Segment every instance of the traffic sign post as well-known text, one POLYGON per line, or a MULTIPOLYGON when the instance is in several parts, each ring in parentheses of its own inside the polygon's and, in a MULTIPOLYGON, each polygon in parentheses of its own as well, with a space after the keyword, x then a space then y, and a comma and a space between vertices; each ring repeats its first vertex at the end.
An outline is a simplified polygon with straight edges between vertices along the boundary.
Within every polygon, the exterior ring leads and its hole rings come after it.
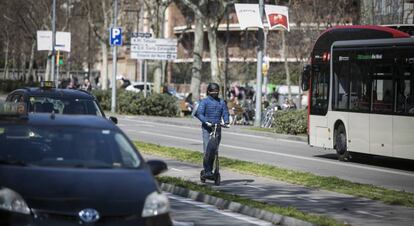
POLYGON ((114 113, 116 112, 116 84, 117 64, 117 46, 121 46, 122 44, 122 29, 117 27, 118 9, 118 0, 114 0, 114 9, 113 24, 113 28, 110 29, 110 45, 113 46, 113 59, 112 64, 113 64, 112 85, 111 108, 111 112, 114 113))

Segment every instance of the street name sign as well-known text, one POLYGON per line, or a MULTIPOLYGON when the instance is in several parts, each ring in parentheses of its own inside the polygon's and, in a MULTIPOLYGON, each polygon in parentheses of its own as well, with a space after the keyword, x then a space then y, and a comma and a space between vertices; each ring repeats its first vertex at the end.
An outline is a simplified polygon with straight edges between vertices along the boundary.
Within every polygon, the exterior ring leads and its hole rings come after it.
POLYGON ((111 28, 110 31, 110 45, 113 46, 122 46, 122 29, 120 28, 111 28))
POLYGON ((177 58, 177 39, 161 39, 149 38, 131 37, 131 58, 135 59, 158 60, 173 60, 177 58))
POLYGON ((133 32, 132 34, 131 32, 131 37, 147 38, 152 38, 152 34, 150 33, 137 32, 133 32))

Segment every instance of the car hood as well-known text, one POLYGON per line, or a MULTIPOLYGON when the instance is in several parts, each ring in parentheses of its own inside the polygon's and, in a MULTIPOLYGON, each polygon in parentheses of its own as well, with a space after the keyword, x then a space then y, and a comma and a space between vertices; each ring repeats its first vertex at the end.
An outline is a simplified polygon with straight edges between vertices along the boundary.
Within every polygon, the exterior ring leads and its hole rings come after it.
POLYGON ((25 200, 29 207, 35 211, 69 215, 76 215, 81 210, 89 208, 93 208, 99 212, 101 216, 114 216, 136 214, 141 214, 145 200, 148 194, 158 190, 157 186, 150 171, 145 169, 80 169, 58 168, 6 166, 0 166, 0 187, 7 187, 19 193, 25 200))

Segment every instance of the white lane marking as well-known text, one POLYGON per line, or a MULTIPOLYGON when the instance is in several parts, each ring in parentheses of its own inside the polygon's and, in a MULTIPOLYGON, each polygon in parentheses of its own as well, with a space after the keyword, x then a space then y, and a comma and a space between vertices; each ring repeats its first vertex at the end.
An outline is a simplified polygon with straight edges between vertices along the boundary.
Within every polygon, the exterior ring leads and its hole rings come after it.
POLYGON ((260 225, 274 225, 270 223, 262 220, 236 213, 217 209, 217 207, 199 202, 193 201, 192 199, 180 197, 169 193, 167 193, 169 198, 173 199, 180 202, 188 204, 211 211, 217 213, 237 219, 243 221, 247 222, 251 224, 260 225))
POLYGON ((310 198, 300 197, 296 197, 298 198, 309 202, 318 203, 319 201, 314 200, 310 198))
POLYGON ((184 171, 176 168, 171 168, 171 170, 178 171, 178 172, 182 172, 184 171))
POLYGON ((249 187, 263 191, 266 191, 266 189, 261 188, 257 186, 249 185, 244 185, 248 187, 249 187))
MULTIPOLYGON (((371 167, 359 165, 357 165, 350 163, 344 163, 336 161, 332 161, 320 159, 309 157, 299 156, 290 154, 267 151, 259 149, 243 147, 231 145, 223 144, 223 143, 219 145, 222 147, 226 147, 238 150, 244 150, 252 152, 262 153, 286 157, 313 161, 331 164, 334 165, 338 165, 342 166, 368 170, 380 172, 406 176, 413 177, 414 177, 414 173, 408 173, 389 170, 371 167)), ((193 139, 180 137, 161 134, 157 133, 140 131, 135 131, 138 133, 165 137, 174 139, 178 139, 193 142, 200 142, 200 140, 193 139)))
POLYGON ((365 211, 355 211, 356 213, 365 214, 363 215, 368 215, 380 218, 383 218, 385 216, 370 213, 365 211))
MULTIPOLYGON (((241 136, 252 138, 261 139, 263 139, 275 141, 279 141, 291 143, 302 144, 306 144, 305 142, 301 141, 296 141, 278 138, 266 137, 248 134, 233 132, 225 132, 225 134, 241 136)), ((189 129, 196 130, 200 130, 200 128, 196 128, 187 126, 183 126, 175 125, 170 124, 153 122, 137 120, 138 119, 126 119, 124 120, 132 121, 149 124, 153 124, 171 127, 189 129)))

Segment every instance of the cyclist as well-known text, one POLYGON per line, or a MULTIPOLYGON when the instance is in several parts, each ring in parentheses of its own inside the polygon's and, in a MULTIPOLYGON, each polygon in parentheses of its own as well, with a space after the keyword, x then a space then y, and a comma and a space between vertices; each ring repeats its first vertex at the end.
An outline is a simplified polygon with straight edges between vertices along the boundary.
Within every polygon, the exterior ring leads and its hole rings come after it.
MULTIPOLYGON (((229 112, 226 104, 223 100, 219 98, 219 92, 220 86, 216 83, 210 83, 207 88, 207 97, 202 100, 198 107, 197 111, 196 116, 202 123, 202 130, 203 146, 204 156, 214 154, 216 153, 207 153, 207 145, 209 141, 210 136, 209 136, 212 131, 215 124, 221 124, 223 118, 226 127, 229 127, 229 112)), ((206 161, 206 158, 204 158, 203 164, 205 175, 206 177, 210 177, 214 174, 212 172, 213 166, 213 162, 206 161)), ((222 127, 218 126, 216 131, 217 139, 217 150, 220 143, 221 137, 221 128, 222 127)))

